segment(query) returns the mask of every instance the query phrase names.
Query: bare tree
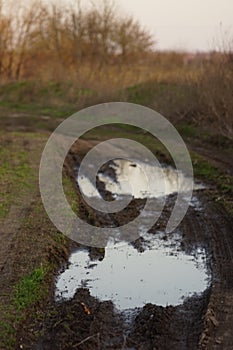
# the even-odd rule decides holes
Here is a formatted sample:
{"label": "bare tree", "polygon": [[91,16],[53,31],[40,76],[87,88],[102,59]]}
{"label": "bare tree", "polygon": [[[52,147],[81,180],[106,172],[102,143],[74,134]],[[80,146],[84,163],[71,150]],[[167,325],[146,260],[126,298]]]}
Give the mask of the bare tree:
{"label": "bare tree", "polygon": [[118,20],[114,36],[114,40],[116,44],[117,50],[122,57],[124,61],[128,58],[134,56],[140,56],[152,49],[154,42],[150,33],[146,30],[142,28],[140,24],[131,17],[126,18]]}
{"label": "bare tree", "polygon": [[27,5],[20,0],[16,3],[9,0],[7,15],[2,12],[3,0],[0,0],[0,28],[1,32],[0,43],[0,74],[7,74],[8,78],[18,79],[22,77],[26,66],[33,61],[33,57],[41,58],[37,65],[46,65],[52,67],[51,62],[61,66],[61,70],[80,70],[83,64],[89,65],[91,70],[95,67],[100,69],[112,62],[118,62],[114,59],[120,55],[122,61],[136,59],[151,49],[153,37],[132,18],[124,18],[118,15],[113,0],[100,0],[97,7],[96,1],[90,2],[90,7],[84,8],[80,0],[69,6],[55,3],[43,3],[39,0],[34,0],[34,2]]}

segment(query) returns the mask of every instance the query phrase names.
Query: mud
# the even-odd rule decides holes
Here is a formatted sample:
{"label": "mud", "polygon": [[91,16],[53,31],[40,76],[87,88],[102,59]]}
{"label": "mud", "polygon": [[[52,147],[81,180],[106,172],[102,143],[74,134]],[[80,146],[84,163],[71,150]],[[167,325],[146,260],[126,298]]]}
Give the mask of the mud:
{"label": "mud", "polygon": [[205,311],[209,296],[209,290],[201,297],[194,297],[185,302],[181,307],[164,307],[148,304],[141,310],[136,310],[134,314],[120,313],[115,310],[113,305],[110,301],[100,302],[96,299],[90,296],[88,290],[84,289],[79,289],[72,300],[57,304],[47,312],[47,317],[44,325],[46,329],[46,334],[39,339],[34,349],[46,349],[44,350],[57,349],[129,349],[196,349],[203,324],[200,315]]}

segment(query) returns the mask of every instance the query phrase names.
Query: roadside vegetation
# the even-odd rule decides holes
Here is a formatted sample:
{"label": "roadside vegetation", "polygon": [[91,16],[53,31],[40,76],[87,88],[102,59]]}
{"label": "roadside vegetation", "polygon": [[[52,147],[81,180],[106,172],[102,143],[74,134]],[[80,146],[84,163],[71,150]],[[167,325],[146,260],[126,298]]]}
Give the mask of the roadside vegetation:
{"label": "roadside vegetation", "polygon": [[[17,285],[16,285],[14,293],[14,300],[13,300],[15,305],[18,310],[25,310],[25,309],[30,307],[37,302],[41,300],[41,299],[44,293],[45,296],[47,292],[47,288],[45,284],[46,269],[42,266],[39,266],[41,267],[35,269],[28,275],[23,277]],[[43,283],[44,284],[44,288],[42,288]]]}
{"label": "roadside vegetation", "polygon": [[[15,193],[19,193],[23,188],[23,192],[29,192],[31,188],[29,178],[33,175],[29,164],[27,152],[21,149],[17,149],[18,145],[10,138],[3,138],[5,142],[0,142],[0,179],[1,187],[0,210],[0,218],[4,218],[8,214],[10,207],[16,202]],[[0,139],[2,139],[1,135]]]}
{"label": "roadside vegetation", "polygon": [[[17,132],[1,132],[0,139],[0,205],[0,267],[1,271],[0,288],[0,348],[10,350],[15,348],[17,341],[17,329],[23,330],[25,324],[30,317],[37,318],[42,317],[42,309],[50,299],[53,292],[53,284],[54,276],[61,262],[65,262],[68,255],[68,247],[67,240],[50,222],[44,210],[40,197],[38,185],[38,173],[40,157],[49,133],[26,133],[19,131]],[[66,181],[65,190],[68,200],[72,202],[74,196],[70,182]]]}

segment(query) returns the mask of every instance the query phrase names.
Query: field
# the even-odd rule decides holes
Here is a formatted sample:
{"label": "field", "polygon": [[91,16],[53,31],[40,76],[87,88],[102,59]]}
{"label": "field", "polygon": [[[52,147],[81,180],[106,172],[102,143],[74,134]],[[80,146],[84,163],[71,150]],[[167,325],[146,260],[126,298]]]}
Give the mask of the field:
{"label": "field", "polygon": [[[103,40],[113,26],[118,34],[123,30],[128,45],[123,45],[122,37],[112,38],[118,46],[115,52],[105,45],[109,40],[97,42],[98,35],[91,37],[92,30],[82,37],[78,37],[74,20],[72,28],[68,27],[62,9],[53,7],[52,11],[38,5],[29,9],[21,19],[24,36],[19,36],[13,50],[10,41],[11,25],[16,19],[1,13],[0,26],[7,44],[1,53],[0,68],[0,269],[0,350],[27,349],[63,350],[78,349],[126,349],[147,350],[157,349],[192,350],[233,349],[233,237],[232,233],[233,217],[233,118],[232,114],[233,68],[232,51],[227,48],[205,54],[190,55],[184,52],[159,52],[151,50],[151,36],[129,17],[126,22],[117,21],[111,6],[106,5],[101,13],[92,8],[80,21],[86,29],[92,24],[95,33],[101,33]],[[71,264],[69,260],[75,252],[86,252],[90,263],[86,268],[87,274],[104,265],[108,255],[108,246],[100,247],[85,247],[59,232],[49,219],[42,202],[39,189],[39,166],[42,153],[48,139],[56,127],[69,116],[84,108],[98,104],[119,101],[143,105],[159,112],[173,124],[184,140],[192,160],[195,182],[202,184],[202,189],[195,190],[188,212],[178,228],[178,236],[165,234],[165,228],[176,198],[174,192],[167,196],[164,210],[159,220],[147,233],[152,240],[158,241],[162,250],[171,249],[170,256],[188,256],[198,264],[204,251],[208,287],[201,293],[193,293],[178,303],[157,304],[146,300],[143,307],[133,307],[127,315],[116,307],[112,298],[102,299],[93,295],[87,279],[69,300],[56,301],[56,284],[59,277]],[[134,219],[142,210],[146,198],[133,198],[128,207],[117,214],[104,214],[95,210],[84,201],[76,181],[77,170],[88,151],[103,141],[113,138],[132,139],[142,144],[153,153],[165,168],[174,166],[173,159],[165,147],[147,131],[127,125],[111,123],[91,130],[72,146],[65,160],[63,170],[63,187],[68,201],[76,214],[90,224],[99,227],[118,227]],[[143,238],[139,238],[127,245],[139,258],[149,250]],[[113,200],[112,194],[101,181],[97,182],[97,187],[102,196],[108,200]],[[110,162],[102,167],[102,173],[109,179],[117,179]],[[82,13],[75,6],[69,14],[74,19]],[[73,40],[77,39],[82,51],[74,52],[75,45]],[[135,287],[132,293],[136,301],[139,293]],[[122,284],[127,284],[127,280],[119,279],[119,291]],[[107,23],[106,32],[102,30],[101,23]],[[160,278],[153,283],[160,285]],[[98,45],[99,51],[94,50]]]}

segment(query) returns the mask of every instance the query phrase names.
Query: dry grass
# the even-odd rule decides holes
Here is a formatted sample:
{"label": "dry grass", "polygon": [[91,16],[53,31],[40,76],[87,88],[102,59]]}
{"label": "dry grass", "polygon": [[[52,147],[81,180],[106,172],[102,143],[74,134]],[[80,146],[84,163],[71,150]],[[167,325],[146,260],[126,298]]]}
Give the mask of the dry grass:
{"label": "dry grass", "polygon": [[212,128],[216,128],[218,132],[229,138],[233,139],[233,113],[232,115],[233,107],[233,61],[231,61],[227,55],[223,55],[217,62],[210,62],[205,68],[202,75],[199,80],[197,85],[199,96],[199,114],[197,117],[198,122],[206,126],[211,125]]}

